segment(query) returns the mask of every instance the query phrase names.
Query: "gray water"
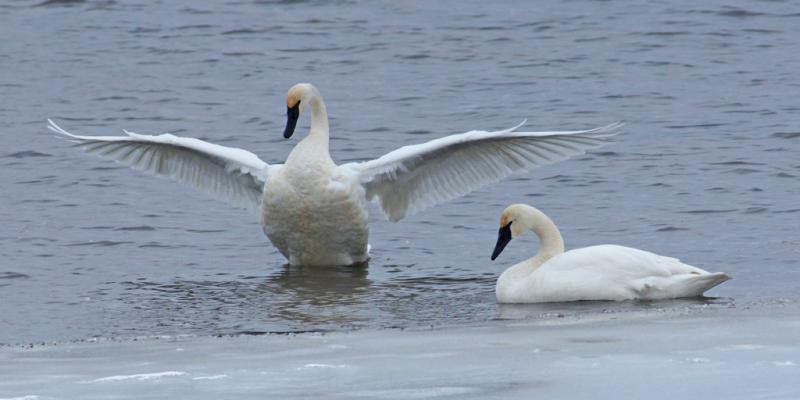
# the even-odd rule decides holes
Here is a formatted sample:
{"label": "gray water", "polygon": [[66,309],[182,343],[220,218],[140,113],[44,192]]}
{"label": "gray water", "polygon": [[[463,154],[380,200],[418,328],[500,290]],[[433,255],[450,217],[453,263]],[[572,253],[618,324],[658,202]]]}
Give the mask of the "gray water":
{"label": "gray water", "polygon": [[[544,318],[560,314],[677,309],[709,304],[727,306],[799,297],[800,137],[800,8],[789,1],[676,1],[645,4],[581,1],[534,4],[520,1],[483,2],[237,1],[41,1],[7,1],[0,4],[0,222],[0,343],[185,334],[199,335],[469,324],[513,315]],[[402,146],[474,129],[504,129],[528,117],[529,130],[580,129],[626,120],[626,130],[613,144],[585,156],[523,174],[394,224],[371,207],[372,259],[368,268],[292,269],[264,237],[255,217],[189,189],[80,153],[44,129],[48,116],[75,133],[113,135],[127,129],[142,133],[169,132],[251,150],[268,162],[281,163],[298,139],[283,140],[286,89],[300,81],[314,82],[325,98],[331,118],[333,158],[339,162],[370,159]],[[674,256],[705,269],[728,272],[736,278],[711,291],[705,301],[594,303],[499,307],[493,297],[494,278],[506,267],[536,252],[534,236],[514,241],[496,262],[489,261],[501,209],[512,202],[532,203],[549,214],[561,228],[568,248],[614,242]]]}

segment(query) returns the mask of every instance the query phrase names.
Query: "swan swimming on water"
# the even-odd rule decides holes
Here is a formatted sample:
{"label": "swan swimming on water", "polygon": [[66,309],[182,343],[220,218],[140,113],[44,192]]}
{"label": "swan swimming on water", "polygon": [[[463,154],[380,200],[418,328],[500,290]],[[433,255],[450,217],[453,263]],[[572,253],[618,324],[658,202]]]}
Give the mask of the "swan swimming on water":
{"label": "swan swimming on water", "polygon": [[728,275],[720,272],[712,273],[683,263],[676,259],[633,248],[615,245],[601,245],[576,249],[565,252],[562,236],[553,221],[536,208],[522,204],[515,204],[506,208],[501,215],[498,239],[491,258],[495,260],[512,238],[519,236],[528,230],[533,230],[540,239],[539,252],[533,257],[509,268],[501,274],[496,284],[496,296],[499,303],[524,303],[559,302],[585,300],[615,300],[646,299],[650,300],[701,296],[706,291],[730,279]]}
{"label": "swan swimming on water", "polygon": [[336,165],[329,153],[329,128],[326,107],[318,90],[310,84],[303,83],[292,86],[287,95],[287,122],[283,137],[290,138],[303,111],[310,108],[311,124],[309,134],[291,150],[284,164],[268,164],[247,150],[217,145],[197,139],[164,134],[152,136],[125,131],[126,136],[82,136],[70,134],[48,119],[49,129],[77,143],[83,150],[153,174],[168,177],[195,187],[230,203],[259,211],[264,232],[275,247],[294,265],[351,265],[368,260],[367,202],[375,199],[390,221],[396,221],[423,209],[461,196],[486,184],[498,181],[512,173],[563,160],[604,144],[620,130],[620,122],[592,130],[553,132],[516,132],[517,127],[497,132],[475,131],[443,137],[426,143],[402,147],[374,160]]}

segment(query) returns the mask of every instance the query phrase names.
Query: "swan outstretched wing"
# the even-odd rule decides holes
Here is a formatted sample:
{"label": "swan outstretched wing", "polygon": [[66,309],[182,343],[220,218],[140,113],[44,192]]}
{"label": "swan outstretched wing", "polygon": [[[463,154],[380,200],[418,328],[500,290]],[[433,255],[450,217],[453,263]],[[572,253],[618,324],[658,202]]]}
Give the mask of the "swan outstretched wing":
{"label": "swan outstretched wing", "polygon": [[391,221],[396,221],[423,209],[463,195],[489,183],[496,182],[515,172],[563,160],[573,156],[583,154],[586,150],[599,147],[608,142],[608,138],[618,133],[623,124],[618,122],[592,130],[552,132],[515,132],[521,125],[506,130],[493,132],[475,131],[439,138],[426,143],[402,147],[374,160],[346,165],[357,173],[369,199],[377,198],[382,209]]}
{"label": "swan outstretched wing", "polygon": [[171,134],[152,135],[143,135],[125,131],[126,136],[84,136],[74,135],[64,130],[48,119],[48,128],[68,139],[87,152],[122,163],[135,169],[166,177],[193,186],[206,192],[217,198],[237,206],[258,210],[264,185],[267,178],[269,165],[250,152],[240,149],[222,146],[192,138],[178,137]]}

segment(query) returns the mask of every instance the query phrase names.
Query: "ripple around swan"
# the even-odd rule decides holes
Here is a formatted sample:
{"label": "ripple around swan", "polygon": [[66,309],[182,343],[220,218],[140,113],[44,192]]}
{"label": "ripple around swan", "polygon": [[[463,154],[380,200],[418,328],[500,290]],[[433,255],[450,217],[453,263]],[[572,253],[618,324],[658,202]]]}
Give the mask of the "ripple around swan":
{"label": "ripple around swan", "polygon": [[45,153],[29,150],[25,151],[16,152],[5,155],[0,158],[28,158],[35,157],[33,158],[40,157],[52,157],[52,155]]}
{"label": "ripple around swan", "polygon": [[689,229],[690,228],[685,228],[673,226],[666,226],[664,227],[659,228],[655,231],[662,232],[667,232],[684,231],[688,231]]}
{"label": "ripple around swan", "polygon": [[79,242],[67,244],[66,246],[73,247],[89,246],[96,247],[110,247],[128,244],[134,244],[134,242],[128,241],[120,241],[102,240],[97,241]]}
{"label": "ripple around swan", "polygon": [[680,211],[681,213],[690,214],[710,214],[729,213],[738,211],[738,209],[700,209],[698,210],[694,210]]}
{"label": "ripple around swan", "polygon": [[47,0],[42,2],[35,5],[35,7],[48,7],[69,6],[78,5],[87,3],[87,0]]}
{"label": "ripple around swan", "polygon": [[30,276],[26,274],[17,272],[9,271],[5,271],[7,272],[0,272],[0,279],[26,279],[30,278]]}
{"label": "ripple around swan", "polygon": [[776,132],[771,135],[772,137],[786,139],[792,139],[800,137],[800,132]]}
{"label": "ripple around swan", "polygon": [[156,229],[157,228],[147,225],[140,225],[138,226],[130,226],[116,227],[112,230],[119,231],[155,231]]}

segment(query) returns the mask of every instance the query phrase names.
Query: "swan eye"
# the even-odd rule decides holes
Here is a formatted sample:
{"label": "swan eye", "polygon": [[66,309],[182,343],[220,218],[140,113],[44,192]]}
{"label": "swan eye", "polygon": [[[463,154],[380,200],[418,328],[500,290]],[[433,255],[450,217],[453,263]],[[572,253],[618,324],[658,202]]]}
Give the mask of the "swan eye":
{"label": "swan eye", "polygon": [[511,226],[513,222],[514,221],[509,221],[505,226],[500,228],[499,232],[503,234],[504,235],[508,235],[508,238],[511,239]]}
{"label": "swan eye", "polygon": [[299,110],[300,102],[299,99],[295,105],[291,107],[287,107],[287,116],[298,118],[299,116]]}

